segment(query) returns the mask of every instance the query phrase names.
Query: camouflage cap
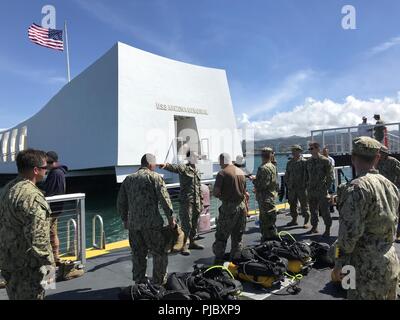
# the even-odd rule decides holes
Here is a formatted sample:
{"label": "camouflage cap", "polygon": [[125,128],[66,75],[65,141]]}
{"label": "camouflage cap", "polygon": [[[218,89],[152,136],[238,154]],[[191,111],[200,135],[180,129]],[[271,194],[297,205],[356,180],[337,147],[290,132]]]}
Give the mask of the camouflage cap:
{"label": "camouflage cap", "polygon": [[303,151],[302,147],[300,145],[294,144],[296,145],[291,146],[291,151]]}
{"label": "camouflage cap", "polygon": [[273,153],[273,149],[269,147],[265,147],[261,149],[261,152],[264,153]]}
{"label": "camouflage cap", "polygon": [[381,154],[382,153],[389,154],[389,149],[384,145],[382,145],[380,149]]}
{"label": "camouflage cap", "polygon": [[370,156],[372,157],[378,154],[381,148],[381,143],[374,139],[370,137],[364,136],[360,137],[358,137],[353,140],[353,148],[352,153],[353,155]]}

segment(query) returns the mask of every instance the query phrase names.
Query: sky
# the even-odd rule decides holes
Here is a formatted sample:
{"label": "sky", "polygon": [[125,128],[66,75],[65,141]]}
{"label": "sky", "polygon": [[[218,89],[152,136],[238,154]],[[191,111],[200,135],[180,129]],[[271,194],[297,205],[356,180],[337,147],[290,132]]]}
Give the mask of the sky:
{"label": "sky", "polygon": [[[357,125],[364,114],[373,123],[372,114],[379,113],[386,122],[400,121],[400,19],[400,1],[394,0],[273,0],[114,0],[64,0],[48,1],[0,0],[0,18],[6,26],[0,30],[0,128],[9,128],[30,117],[42,108],[66,83],[65,53],[41,47],[30,42],[27,36],[27,30],[32,21],[40,25],[43,17],[42,6],[50,4],[56,8],[56,27],[61,30],[66,19],[68,26],[72,77],[76,76],[101,56],[118,41],[169,58],[209,67],[221,68],[226,70],[238,126],[254,127],[257,139],[280,137],[294,135],[307,135],[314,129]],[[351,4],[355,9],[355,29],[344,29],[342,7]]]}

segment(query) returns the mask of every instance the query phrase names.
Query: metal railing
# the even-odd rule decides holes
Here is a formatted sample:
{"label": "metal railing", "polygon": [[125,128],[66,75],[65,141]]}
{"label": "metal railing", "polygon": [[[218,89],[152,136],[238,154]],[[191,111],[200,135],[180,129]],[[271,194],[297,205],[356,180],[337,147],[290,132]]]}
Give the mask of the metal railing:
{"label": "metal railing", "polygon": [[368,133],[372,138],[374,135],[374,130],[378,127],[386,126],[386,135],[383,142],[386,143],[390,153],[395,153],[400,151],[400,122],[396,122],[394,123],[386,123],[382,125],[367,125],[362,127],[358,126],[340,127],[336,128],[313,130],[311,132],[311,140],[318,142],[323,146],[327,146],[332,154],[350,154],[352,150],[352,142],[354,138],[365,134],[366,128]]}
{"label": "metal railing", "polygon": [[[70,218],[67,223],[67,242],[66,253],[69,255],[73,256],[77,256],[77,224],[75,219],[71,218]],[[70,234],[71,229],[70,227],[72,223],[73,230],[72,228],[73,232],[72,243],[71,240],[71,232]]]}
{"label": "metal railing", "polygon": [[[97,215],[94,216],[92,220],[92,244],[93,248],[98,249],[102,249],[103,251],[106,247],[106,241],[104,229],[104,225],[103,220],[101,216],[97,214]],[[99,221],[100,229],[100,243],[98,244],[97,245],[96,238],[96,221]]]}
{"label": "metal railing", "polygon": [[[70,194],[48,197],[45,198],[52,208],[52,218],[57,219],[57,231],[60,244],[60,256],[70,256],[73,252],[72,261],[75,257],[76,263],[86,264],[86,240],[85,217],[85,194],[81,193],[76,194]],[[73,236],[71,241],[71,224],[73,227]]]}

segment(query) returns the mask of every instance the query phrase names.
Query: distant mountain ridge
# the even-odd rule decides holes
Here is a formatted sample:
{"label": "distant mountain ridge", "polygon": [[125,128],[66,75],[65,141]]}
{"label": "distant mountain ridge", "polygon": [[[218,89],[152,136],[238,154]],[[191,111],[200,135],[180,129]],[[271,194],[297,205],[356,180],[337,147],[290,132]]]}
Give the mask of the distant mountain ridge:
{"label": "distant mountain ridge", "polygon": [[[280,153],[290,153],[290,147],[295,144],[299,144],[304,150],[307,149],[309,141],[311,141],[311,137],[302,137],[294,135],[293,136],[281,138],[270,139],[266,139],[254,141],[254,147],[255,153],[259,153],[259,150],[265,147],[272,147],[275,152]],[[246,145],[242,144],[244,152],[245,150],[245,146]]]}

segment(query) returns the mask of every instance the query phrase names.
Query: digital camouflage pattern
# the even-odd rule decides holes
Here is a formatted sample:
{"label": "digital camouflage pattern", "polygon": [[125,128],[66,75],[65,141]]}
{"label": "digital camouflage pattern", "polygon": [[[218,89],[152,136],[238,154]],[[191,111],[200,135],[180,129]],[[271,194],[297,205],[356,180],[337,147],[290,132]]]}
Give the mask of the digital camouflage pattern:
{"label": "digital camouflage pattern", "polygon": [[256,178],[253,182],[255,188],[256,194],[256,199],[259,205],[259,209],[260,229],[262,236],[263,240],[274,238],[277,236],[277,230],[275,225],[276,221],[276,215],[275,200],[277,195],[277,191],[276,184],[277,178],[276,167],[270,162],[263,164],[258,168]]}
{"label": "digital camouflage pattern", "polygon": [[44,266],[54,266],[54,259],[50,242],[50,220],[51,210],[41,191],[35,184],[28,180],[21,177],[17,177],[5,186],[0,195],[0,268],[7,283],[7,293],[10,299],[43,299],[45,292],[40,283],[44,279],[44,274],[40,269]]}
{"label": "digital camouflage pattern", "polygon": [[298,215],[297,210],[297,205],[298,201],[300,202],[301,212],[305,219],[305,225],[308,221],[310,216],[307,197],[306,186],[306,160],[301,157],[298,159],[292,159],[288,161],[284,178],[287,188],[288,197],[288,201],[290,206],[290,212],[293,219],[296,219]]}
{"label": "digital camouflage pattern", "polygon": [[385,160],[381,158],[378,164],[377,169],[381,175],[385,177],[393,183],[399,188],[400,186],[400,160],[399,162],[396,158],[389,156]]}
{"label": "digital camouflage pattern", "polygon": [[132,250],[133,280],[139,282],[143,281],[146,275],[147,255],[150,250],[153,256],[153,281],[159,285],[164,281],[167,270],[168,259],[165,240],[162,231],[164,221],[159,210],[159,203],[168,219],[173,216],[173,207],[164,181],[160,175],[147,168],[142,167],[135,173],[128,176],[121,185],[117,200],[117,209],[123,220],[128,224],[130,245]]}
{"label": "digital camouflage pattern", "polygon": [[337,201],[339,213],[339,232],[337,246],[339,254],[336,259],[336,267],[340,268],[346,265],[354,266],[356,273],[356,289],[348,291],[348,299],[394,299],[396,295],[396,289],[399,272],[399,261],[393,245],[398,219],[399,193],[395,185],[381,175],[375,169],[361,174],[354,180],[346,184],[341,185],[338,189],[338,197]]}
{"label": "digital camouflage pattern", "polygon": [[167,163],[164,169],[179,174],[180,186],[180,208],[179,215],[182,229],[187,236],[192,239],[195,237],[197,229],[199,217],[203,209],[202,198],[200,174],[198,169],[194,168],[188,164],[180,164],[176,165]]}
{"label": "digital camouflage pattern", "polygon": [[173,213],[173,207],[164,181],[159,174],[147,168],[141,167],[137,172],[126,177],[121,186],[117,200],[117,209],[123,221],[128,222],[129,230],[154,229],[163,227],[164,221],[159,209],[159,203],[168,219]]}
{"label": "digital camouflage pattern", "polygon": [[129,241],[132,252],[132,266],[133,280],[138,283],[146,280],[147,257],[149,250],[152,254],[153,258],[153,277],[152,279],[155,284],[161,285],[165,283],[167,274],[168,259],[168,255],[165,249],[166,249],[165,238],[161,230],[157,229],[142,229],[129,232]]}
{"label": "digital camouflage pattern", "polygon": [[242,249],[242,239],[246,226],[246,205],[244,200],[239,204],[223,201],[219,209],[219,214],[217,222],[215,237],[215,241],[213,245],[213,252],[215,255],[215,260],[221,262],[224,258],[228,238],[231,237],[231,246],[230,257],[232,258],[236,253]]}
{"label": "digital camouflage pattern", "polygon": [[385,130],[384,121],[382,120],[377,120],[376,124],[374,128],[374,137],[377,141],[382,142],[383,142],[384,138],[384,134]]}
{"label": "digital camouflage pattern", "polygon": [[319,219],[318,218],[318,214],[320,213],[324,221],[326,227],[330,228],[332,221],[329,209],[329,204],[327,199],[328,191],[334,179],[334,171],[329,159],[319,154],[318,158],[311,158],[306,161],[306,177],[307,193],[311,216],[311,223],[313,228],[317,228]]}

